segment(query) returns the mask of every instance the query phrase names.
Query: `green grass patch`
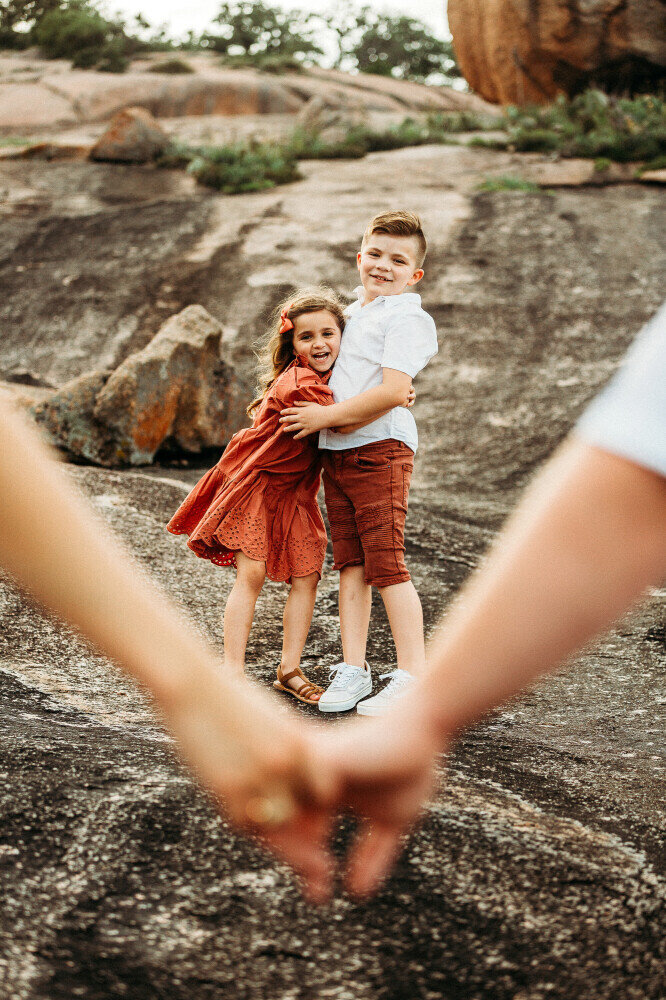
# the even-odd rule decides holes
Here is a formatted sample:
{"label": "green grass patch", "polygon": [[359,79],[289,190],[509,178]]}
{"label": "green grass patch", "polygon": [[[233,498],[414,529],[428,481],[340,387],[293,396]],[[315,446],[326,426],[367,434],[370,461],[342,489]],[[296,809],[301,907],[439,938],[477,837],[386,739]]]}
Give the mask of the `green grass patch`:
{"label": "green grass patch", "polygon": [[509,191],[517,191],[533,193],[541,192],[542,189],[536,184],[519,177],[507,176],[499,176],[497,177],[487,178],[478,186],[477,190],[486,192]]}
{"label": "green grass patch", "polygon": [[31,140],[18,136],[0,136],[0,147],[19,147],[30,144]]}

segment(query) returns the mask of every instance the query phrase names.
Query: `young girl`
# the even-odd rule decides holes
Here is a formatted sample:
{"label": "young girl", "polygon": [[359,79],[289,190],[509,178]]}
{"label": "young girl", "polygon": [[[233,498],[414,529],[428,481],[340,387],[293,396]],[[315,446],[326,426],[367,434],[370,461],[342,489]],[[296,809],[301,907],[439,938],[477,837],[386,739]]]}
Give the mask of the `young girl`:
{"label": "young girl", "polygon": [[291,582],[285,607],[282,654],[274,686],[305,703],[316,704],[324,689],[310,682],[299,667],[311,620],[326,547],[326,531],[317,501],[321,470],[316,434],[298,441],[284,431],[279,420],[281,410],[298,402],[333,403],[333,394],[326,384],[339,351],[344,322],[342,306],[334,293],[324,288],[299,292],[277,309],[274,330],[261,357],[263,391],[248,407],[254,425],[235,434],[217,465],[200,480],[167,525],[172,534],[189,534],[188,546],[199,556],[219,565],[236,567],[236,579],[226,604],[224,619],[225,664],[242,673],[245,653],[257,599],[267,574],[271,580]]}

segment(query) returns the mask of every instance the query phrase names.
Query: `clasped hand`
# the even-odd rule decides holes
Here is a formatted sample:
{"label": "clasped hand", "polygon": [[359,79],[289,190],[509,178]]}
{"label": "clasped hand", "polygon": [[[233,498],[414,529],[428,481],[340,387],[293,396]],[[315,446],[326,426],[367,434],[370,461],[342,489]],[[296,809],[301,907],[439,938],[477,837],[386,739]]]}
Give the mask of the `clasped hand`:
{"label": "clasped hand", "polygon": [[[325,729],[277,712],[261,691],[252,690],[253,713],[244,713],[244,726],[231,741],[226,734],[218,744],[204,768],[199,751],[188,759],[236,825],[259,838],[269,849],[289,864],[300,876],[307,896],[314,902],[324,902],[332,895],[335,867],[330,844],[334,824],[340,813],[351,808],[360,819],[360,830],[348,856],[345,882],[351,893],[364,896],[374,892],[386,876],[402,846],[404,836],[415,821],[433,788],[435,759],[443,743],[424,717],[420,698],[406,698],[390,717],[379,720],[361,720]],[[277,797],[291,806],[280,822],[254,822],[248,803]],[[236,690],[240,708],[250,687],[243,681]],[[183,749],[185,734],[172,725]],[[208,734],[224,732],[219,725],[210,727]],[[216,699],[207,696],[207,704],[215,705]]]}

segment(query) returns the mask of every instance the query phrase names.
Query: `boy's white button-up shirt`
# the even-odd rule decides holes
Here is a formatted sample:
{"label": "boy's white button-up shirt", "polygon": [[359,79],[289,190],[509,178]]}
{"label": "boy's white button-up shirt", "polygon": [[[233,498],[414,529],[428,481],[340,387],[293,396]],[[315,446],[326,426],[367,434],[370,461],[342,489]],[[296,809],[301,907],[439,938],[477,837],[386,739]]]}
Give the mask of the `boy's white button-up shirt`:
{"label": "boy's white button-up shirt", "polygon": [[[415,377],[438,351],[437,333],[433,318],[422,309],[420,295],[406,292],[393,296],[379,296],[367,305],[362,306],[364,291],[361,285],[356,291],[358,300],[346,309],[347,320],[338,357],[328,384],[336,402],[342,402],[383,383],[383,368],[394,369]],[[410,409],[400,406],[355,432],[342,434],[327,428],[319,433],[319,447],[328,450],[345,450],[387,439],[402,441],[415,452],[418,445],[418,435],[415,421]]]}

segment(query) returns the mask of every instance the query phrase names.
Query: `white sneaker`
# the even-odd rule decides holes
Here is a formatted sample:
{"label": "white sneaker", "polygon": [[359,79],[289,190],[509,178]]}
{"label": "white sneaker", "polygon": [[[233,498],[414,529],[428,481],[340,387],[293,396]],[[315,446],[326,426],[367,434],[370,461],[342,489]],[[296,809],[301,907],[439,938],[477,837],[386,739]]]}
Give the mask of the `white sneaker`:
{"label": "white sneaker", "polygon": [[319,710],[323,712],[340,712],[352,709],[360,699],[367,697],[372,691],[372,680],[370,671],[366,662],[365,668],[349,665],[342,661],[330,670],[329,677],[333,680],[318,702]]}
{"label": "white sneaker", "polygon": [[395,702],[409,689],[416,679],[413,675],[400,668],[398,668],[391,672],[381,675],[380,679],[390,678],[389,684],[381,691],[373,697],[366,699],[357,705],[357,714],[371,716],[383,716]]}

